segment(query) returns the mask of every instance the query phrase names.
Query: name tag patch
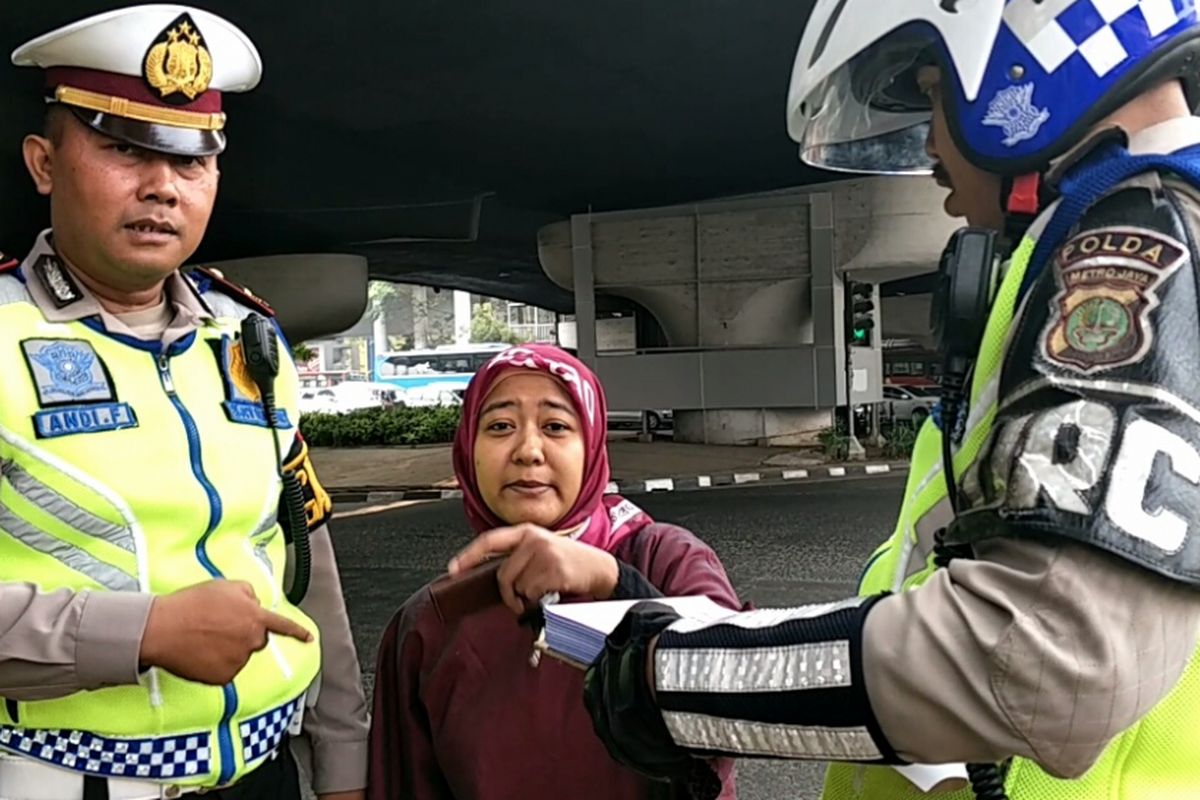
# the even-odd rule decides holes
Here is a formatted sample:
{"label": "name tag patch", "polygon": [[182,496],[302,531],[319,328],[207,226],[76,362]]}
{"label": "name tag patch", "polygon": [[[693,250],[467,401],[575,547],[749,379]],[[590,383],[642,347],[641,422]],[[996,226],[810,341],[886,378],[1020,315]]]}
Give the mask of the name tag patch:
{"label": "name tag patch", "polygon": [[88,402],[112,402],[116,400],[111,379],[105,366],[88,341],[64,339],[29,339],[21,342],[22,350],[38,394],[39,405],[44,408]]}
{"label": "name tag patch", "polygon": [[[261,403],[261,394],[249,371],[241,341],[223,337],[216,350],[225,384],[226,400],[223,404],[227,417],[234,423],[267,427],[266,415]],[[293,427],[285,409],[276,409],[276,426],[281,429],[287,429]]]}
{"label": "name tag patch", "polygon": [[[229,418],[232,422],[267,427],[266,415],[260,403],[246,401],[230,400],[223,404]],[[291,424],[285,409],[275,409],[276,426],[281,429],[291,428]]]}
{"label": "name tag patch", "polygon": [[67,435],[108,431],[137,427],[137,420],[132,408],[126,403],[100,403],[86,405],[56,408],[38,412],[33,417],[35,429],[38,438],[54,438]]}

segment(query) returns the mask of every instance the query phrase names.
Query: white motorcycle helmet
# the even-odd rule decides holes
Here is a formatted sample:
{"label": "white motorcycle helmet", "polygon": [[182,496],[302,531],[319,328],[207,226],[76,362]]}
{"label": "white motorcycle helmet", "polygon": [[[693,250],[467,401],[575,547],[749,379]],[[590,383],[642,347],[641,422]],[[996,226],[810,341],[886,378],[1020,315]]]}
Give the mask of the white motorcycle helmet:
{"label": "white motorcycle helmet", "polygon": [[984,170],[1010,176],[1041,171],[1099,121],[1139,93],[1169,78],[1181,78],[1193,108],[1200,99],[1200,29],[1194,0],[817,0],[803,35],[793,71],[787,107],[789,135],[799,143],[802,161],[826,169],[874,174],[927,173],[932,166],[924,151],[931,106],[915,82],[918,68],[927,64],[940,67],[942,92],[950,131],[964,157]]}

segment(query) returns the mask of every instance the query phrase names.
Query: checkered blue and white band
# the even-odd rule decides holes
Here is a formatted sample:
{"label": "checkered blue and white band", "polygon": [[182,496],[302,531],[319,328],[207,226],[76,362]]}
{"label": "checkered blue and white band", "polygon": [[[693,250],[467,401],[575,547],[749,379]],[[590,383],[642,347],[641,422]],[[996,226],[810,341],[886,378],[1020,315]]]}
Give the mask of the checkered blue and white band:
{"label": "checkered blue and white band", "polygon": [[1180,18],[1179,0],[1012,0],[1004,9],[1005,23],[1047,74],[1051,73],[1078,52],[1097,77],[1103,77],[1128,58],[1129,52],[1119,37],[1114,25],[1127,14],[1137,13],[1150,37],[1155,37],[1176,25]]}
{"label": "checkered blue and white band", "polygon": [[1126,98],[1120,83],[1144,64],[1154,63],[1172,49],[1192,41],[1184,36],[1198,27],[1196,0],[1006,0],[1002,24],[991,49],[983,79],[973,100],[963,100],[957,111],[962,139],[976,163],[991,171],[1041,169],[1048,160],[1074,144],[1075,126]]}
{"label": "checkered blue and white band", "polygon": [[[115,778],[129,778],[171,782],[209,773],[213,767],[214,736],[206,732],[157,737],[131,738],[103,736],[83,731],[30,729],[0,724],[0,749],[21,756],[86,774]],[[250,765],[267,757],[277,750],[302,709],[302,696],[238,724],[244,762]]]}

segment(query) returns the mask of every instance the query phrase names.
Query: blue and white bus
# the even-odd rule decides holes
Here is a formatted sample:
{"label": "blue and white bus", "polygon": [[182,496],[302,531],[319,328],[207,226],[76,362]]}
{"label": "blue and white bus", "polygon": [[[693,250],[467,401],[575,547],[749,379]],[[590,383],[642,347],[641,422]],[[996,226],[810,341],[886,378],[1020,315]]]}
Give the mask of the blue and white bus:
{"label": "blue and white bus", "polygon": [[377,357],[374,366],[374,381],[399,386],[407,392],[434,393],[449,391],[461,396],[475,372],[498,353],[510,346],[502,343],[480,343],[464,345],[446,345],[431,349],[388,352]]}

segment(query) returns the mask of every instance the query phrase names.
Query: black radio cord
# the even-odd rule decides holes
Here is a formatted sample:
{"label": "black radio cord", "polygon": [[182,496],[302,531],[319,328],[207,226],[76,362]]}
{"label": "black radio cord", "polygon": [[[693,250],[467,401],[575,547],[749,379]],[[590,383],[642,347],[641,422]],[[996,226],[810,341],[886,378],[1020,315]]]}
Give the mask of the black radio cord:
{"label": "black radio cord", "polygon": [[297,606],[307,594],[311,575],[311,544],[309,539],[307,518],[303,488],[295,473],[284,468],[281,448],[279,440],[273,391],[266,387],[260,387],[263,407],[274,444],[278,475],[282,481],[281,514],[284,518],[284,530],[293,548],[293,580],[286,592],[287,600]]}
{"label": "black radio cord", "polygon": [[[951,359],[943,372],[941,406],[941,449],[948,499],[955,516],[960,508],[953,462],[953,445],[958,433],[966,371],[966,365]],[[968,763],[965,768],[976,800],[1008,800],[1004,787],[1004,778],[999,767],[990,763]],[[963,557],[964,553],[944,541],[945,528],[935,534],[934,560],[938,567],[944,567],[957,557]]]}
{"label": "black radio cord", "polygon": [[311,549],[308,534],[306,506],[303,488],[295,472],[286,468],[283,461],[274,392],[275,381],[279,371],[279,339],[271,323],[261,315],[252,313],[242,320],[240,344],[249,376],[258,389],[265,424],[272,438],[277,473],[282,483],[282,488],[277,517],[283,529],[286,544],[293,548],[288,561],[293,565],[292,586],[285,589],[287,599],[293,604],[298,604],[307,593],[311,570]]}

